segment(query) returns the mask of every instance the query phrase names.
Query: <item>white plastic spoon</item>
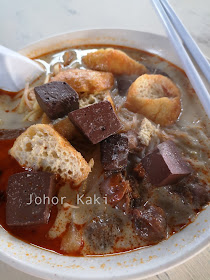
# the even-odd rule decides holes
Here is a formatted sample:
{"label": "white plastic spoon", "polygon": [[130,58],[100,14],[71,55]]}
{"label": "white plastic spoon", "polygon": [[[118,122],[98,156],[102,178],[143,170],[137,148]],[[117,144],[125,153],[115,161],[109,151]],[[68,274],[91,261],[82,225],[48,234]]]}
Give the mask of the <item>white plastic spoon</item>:
{"label": "white plastic spoon", "polygon": [[33,81],[41,75],[44,71],[44,70],[39,64],[32,60],[18,53],[0,45],[0,89],[7,91],[13,92],[17,92],[24,88],[26,83],[29,82],[29,83]]}

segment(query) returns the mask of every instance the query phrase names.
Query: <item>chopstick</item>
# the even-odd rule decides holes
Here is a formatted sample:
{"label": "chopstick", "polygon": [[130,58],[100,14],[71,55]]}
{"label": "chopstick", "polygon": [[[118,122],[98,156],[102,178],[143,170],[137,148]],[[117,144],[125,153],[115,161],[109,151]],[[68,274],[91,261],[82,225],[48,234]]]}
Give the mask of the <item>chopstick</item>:
{"label": "chopstick", "polygon": [[196,62],[199,66],[204,75],[210,84],[210,65],[206,58],[204,56],[196,43],[184,26],[178,17],[173,9],[170,5],[167,0],[160,0],[160,1],[165,9],[168,16],[175,27],[177,32],[183,41],[189,51],[192,55]]}
{"label": "chopstick", "polygon": [[[175,28],[172,24],[166,12],[166,11],[160,1],[161,0],[152,0],[153,3],[163,22],[167,31],[169,37],[180,59],[181,60],[186,73],[202,104],[209,118],[210,118],[210,95],[203,82],[193,63],[188,54],[180,38],[179,37]],[[193,56],[193,53],[190,54]]]}

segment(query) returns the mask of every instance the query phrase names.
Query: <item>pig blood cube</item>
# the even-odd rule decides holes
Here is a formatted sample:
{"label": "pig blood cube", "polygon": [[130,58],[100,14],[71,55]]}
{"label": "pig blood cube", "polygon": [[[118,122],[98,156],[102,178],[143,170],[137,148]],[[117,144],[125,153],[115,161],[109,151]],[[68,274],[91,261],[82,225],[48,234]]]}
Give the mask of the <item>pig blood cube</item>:
{"label": "pig blood cube", "polygon": [[176,146],[173,141],[169,140],[158,145],[156,149],[151,153],[147,155],[143,158],[141,162],[149,178],[150,182],[154,185],[158,186],[162,186],[176,183],[183,178],[192,172],[191,167],[183,159],[180,152]]}
{"label": "pig blood cube", "polygon": [[[47,223],[49,219],[50,215],[50,211],[51,205],[48,200],[44,200],[44,196],[49,198],[50,202],[54,194],[55,188],[55,184],[54,175],[50,173],[46,172],[24,172],[22,173],[18,173],[11,176],[9,178],[7,190],[6,217],[6,221],[7,225],[12,226],[22,226],[42,224]],[[39,197],[40,199],[35,200],[36,197]],[[30,205],[31,199],[32,203]]]}
{"label": "pig blood cube", "polygon": [[0,129],[0,141],[3,140],[10,140],[15,139],[23,133],[26,129],[27,128],[21,128],[19,129]]}
{"label": "pig blood cube", "polygon": [[55,81],[56,82],[52,82],[39,86],[35,87],[34,89],[37,101],[42,109],[47,115],[50,119],[55,119],[63,117],[69,113],[70,112],[79,108],[79,97],[77,92],[66,83],[65,82]]}
{"label": "pig blood cube", "polygon": [[92,105],[69,113],[69,118],[75,126],[77,126],[82,133],[94,144],[96,144],[119,131],[121,125],[116,115],[110,102],[104,101]]}

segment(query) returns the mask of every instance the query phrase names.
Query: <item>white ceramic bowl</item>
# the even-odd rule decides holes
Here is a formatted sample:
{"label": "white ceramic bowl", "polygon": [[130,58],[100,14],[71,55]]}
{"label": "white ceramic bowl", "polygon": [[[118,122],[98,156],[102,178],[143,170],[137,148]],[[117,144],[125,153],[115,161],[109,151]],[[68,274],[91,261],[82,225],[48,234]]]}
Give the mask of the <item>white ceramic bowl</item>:
{"label": "white ceramic bowl", "polygon": [[[209,225],[210,207],[207,207],[198,217],[195,222],[186,227],[185,229],[157,245],[151,247],[113,256],[99,257],[67,257],[56,254],[25,243],[9,235],[4,229],[0,228],[0,259],[10,265],[29,274],[46,279],[117,279],[139,279],[156,274],[181,263],[193,256],[209,244],[210,229]],[[93,30],[79,31],[57,36],[40,41],[28,46],[19,52],[32,58],[43,54],[47,52],[82,44],[107,44],[122,45],[142,49],[159,55],[180,66],[182,66],[170,43],[167,38],[152,34],[135,31],[114,29],[116,30]]]}

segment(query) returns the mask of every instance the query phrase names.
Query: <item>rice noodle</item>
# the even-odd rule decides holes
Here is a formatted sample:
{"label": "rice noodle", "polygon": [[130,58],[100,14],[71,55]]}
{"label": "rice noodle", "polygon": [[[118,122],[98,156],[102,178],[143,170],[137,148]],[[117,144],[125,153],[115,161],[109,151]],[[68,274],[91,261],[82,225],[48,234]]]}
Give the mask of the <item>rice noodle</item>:
{"label": "rice noodle", "polygon": [[55,76],[56,75],[61,71],[62,67],[61,63],[56,63],[53,67],[52,76]]}
{"label": "rice noodle", "polygon": [[71,51],[66,51],[63,56],[63,63],[64,67],[70,64],[74,58],[75,55],[76,57],[75,53],[71,52],[73,51],[69,52]]}
{"label": "rice noodle", "polygon": [[134,113],[130,111],[123,107],[119,110],[118,115],[118,116],[123,125],[124,130],[128,130],[137,128],[140,124],[143,118],[141,115]]}
{"label": "rice noodle", "polygon": [[50,76],[52,75],[48,74],[45,79],[44,82],[44,84],[48,83],[50,79]]}

